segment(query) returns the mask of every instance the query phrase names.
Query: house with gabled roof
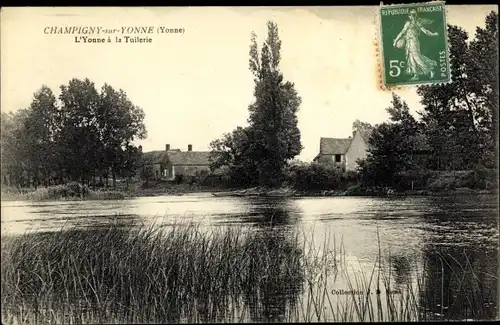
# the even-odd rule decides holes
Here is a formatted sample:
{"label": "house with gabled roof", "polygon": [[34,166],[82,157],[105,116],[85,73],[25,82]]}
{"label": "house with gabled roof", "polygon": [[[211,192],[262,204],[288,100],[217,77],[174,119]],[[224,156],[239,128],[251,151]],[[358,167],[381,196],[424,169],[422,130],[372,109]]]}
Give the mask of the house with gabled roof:
{"label": "house with gabled roof", "polygon": [[176,175],[189,176],[194,176],[202,172],[208,172],[210,165],[210,151],[193,151],[189,150],[185,152],[180,151],[178,152],[168,152],[167,175],[167,179],[174,179]]}
{"label": "house with gabled roof", "polygon": [[313,161],[323,165],[332,166],[347,171],[355,171],[358,167],[357,159],[365,159],[368,152],[368,135],[361,132],[354,131],[352,137],[346,138],[326,138],[324,137],[320,138],[320,147],[318,155],[314,159]]}
{"label": "house with gabled roof", "polygon": [[146,168],[152,173],[151,178],[158,180],[174,180],[177,175],[188,176],[195,176],[199,173],[204,172],[208,172],[210,168],[210,151],[192,151],[192,144],[188,145],[188,150],[183,152],[179,149],[171,149],[168,143],[163,150],[147,152],[143,153],[142,163],[140,164],[140,168],[143,172]]}

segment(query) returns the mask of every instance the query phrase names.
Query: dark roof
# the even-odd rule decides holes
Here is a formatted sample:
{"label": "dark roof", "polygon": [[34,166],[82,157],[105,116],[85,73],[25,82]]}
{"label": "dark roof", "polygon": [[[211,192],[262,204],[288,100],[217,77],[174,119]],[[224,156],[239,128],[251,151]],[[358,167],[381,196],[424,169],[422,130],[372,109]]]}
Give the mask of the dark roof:
{"label": "dark roof", "polygon": [[342,138],[321,138],[320,141],[320,154],[326,155],[341,154],[345,154],[347,151],[349,147],[352,140],[351,138],[344,139]]}
{"label": "dark roof", "polygon": [[143,158],[142,160],[143,164],[158,164],[162,162],[166,157],[167,152],[163,150],[158,150],[160,151],[155,151],[147,152],[143,153]]}
{"label": "dark roof", "polygon": [[210,153],[209,151],[204,152],[200,151],[188,151],[186,152],[169,152],[168,154],[170,162],[174,165],[195,165],[199,166],[201,165],[208,166],[210,163],[209,157]]}
{"label": "dark roof", "polygon": [[152,151],[143,153],[142,163],[145,164],[158,164],[167,160],[168,156],[167,154],[169,154],[173,152],[180,152],[180,149],[172,149],[168,151],[162,150]]}

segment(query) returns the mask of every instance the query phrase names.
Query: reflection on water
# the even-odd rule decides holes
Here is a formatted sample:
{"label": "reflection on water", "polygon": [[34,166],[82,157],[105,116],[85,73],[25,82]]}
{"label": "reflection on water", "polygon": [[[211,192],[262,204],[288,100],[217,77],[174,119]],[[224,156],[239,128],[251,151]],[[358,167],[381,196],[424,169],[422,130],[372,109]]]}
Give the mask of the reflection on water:
{"label": "reflection on water", "polygon": [[[491,195],[452,197],[427,197],[392,199],[344,197],[312,198],[216,198],[209,195],[188,195],[186,196],[137,198],[125,201],[51,202],[35,204],[23,202],[2,202],[2,233],[21,233],[30,229],[36,231],[57,229],[63,226],[74,226],[82,228],[96,227],[116,223],[129,227],[145,222],[155,222],[160,226],[194,221],[206,229],[216,226],[229,227],[236,225],[250,225],[258,238],[254,244],[293,251],[303,247],[294,247],[288,241],[291,235],[298,232],[306,236],[316,246],[321,248],[327,239],[331,250],[341,249],[346,265],[354,266],[366,274],[371,274],[381,254],[384,270],[390,270],[395,287],[404,287],[409,284],[420,285],[421,292],[419,299],[425,318],[466,319],[491,319],[496,317],[498,302],[498,226],[498,197]],[[250,321],[286,321],[295,310],[301,295],[300,264],[293,266],[293,261],[272,260],[273,267],[263,271],[265,280],[247,279],[251,284],[243,294],[243,303],[248,307]],[[329,283],[329,289],[348,290],[349,286],[344,277],[334,277]],[[289,263],[286,269],[279,268],[285,263]],[[257,260],[262,256],[253,256]]]}
{"label": "reflection on water", "polygon": [[300,261],[300,249],[297,242],[293,240],[291,241],[288,233],[281,228],[272,228],[264,230],[259,234],[260,240],[255,241],[255,245],[261,245],[267,248],[267,251],[272,252],[277,249],[281,250],[285,254],[277,254],[269,256],[253,256],[255,265],[259,265],[258,260],[268,258],[271,262],[268,270],[259,270],[259,275],[265,274],[265,277],[258,276],[247,279],[250,285],[245,293],[245,301],[249,307],[250,311],[250,317],[252,322],[274,322],[283,321],[290,318],[297,306],[303,283],[305,276],[303,266]]}

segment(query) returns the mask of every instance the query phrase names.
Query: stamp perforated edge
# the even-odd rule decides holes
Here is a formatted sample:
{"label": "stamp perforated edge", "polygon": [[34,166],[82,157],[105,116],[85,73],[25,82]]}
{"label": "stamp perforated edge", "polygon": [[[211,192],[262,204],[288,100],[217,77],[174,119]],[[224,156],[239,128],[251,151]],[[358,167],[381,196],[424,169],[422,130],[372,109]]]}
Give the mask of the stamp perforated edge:
{"label": "stamp perforated edge", "polygon": [[[377,62],[377,74],[378,78],[377,82],[379,89],[387,91],[402,90],[410,88],[410,89],[421,86],[440,85],[445,85],[453,82],[453,68],[450,56],[450,46],[448,28],[448,7],[444,0],[435,0],[437,1],[432,1],[408,3],[396,4],[398,3],[389,4],[385,4],[381,1],[375,12],[375,36],[374,43]],[[398,7],[405,6],[422,5],[427,3],[439,3],[443,4],[444,9],[444,21],[445,39],[447,51],[446,52],[449,71],[449,76],[448,81],[405,84],[393,86],[387,86],[385,83],[385,73],[383,61],[383,54],[381,28],[381,10],[383,6],[384,8],[391,7]]]}

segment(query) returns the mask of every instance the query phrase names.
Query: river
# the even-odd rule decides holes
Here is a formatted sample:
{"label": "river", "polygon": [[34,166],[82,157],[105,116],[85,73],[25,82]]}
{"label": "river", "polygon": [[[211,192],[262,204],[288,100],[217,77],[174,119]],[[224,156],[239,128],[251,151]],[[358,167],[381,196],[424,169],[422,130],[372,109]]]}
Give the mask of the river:
{"label": "river", "polygon": [[[376,265],[378,256],[383,256],[382,263],[391,266],[396,288],[416,283],[413,264],[425,274],[422,291],[426,297],[426,312],[438,318],[457,319],[493,319],[497,317],[498,297],[498,199],[496,195],[480,195],[394,198],[344,197],[286,198],[226,198],[214,197],[209,194],[191,194],[180,196],[144,197],[118,201],[2,202],[2,234],[19,234],[29,231],[50,231],[59,229],[64,226],[73,226],[91,229],[114,222],[118,222],[131,227],[141,222],[152,222],[161,225],[196,222],[203,228],[244,225],[255,231],[271,229],[270,236],[282,237],[298,231],[314,243],[316,247],[322,247],[326,240],[333,249],[341,248],[344,262],[352,269],[369,275]],[[328,289],[337,299],[352,286],[340,277],[329,282]],[[470,277],[468,291],[481,288],[480,301],[470,301],[458,276]],[[256,321],[271,321],[285,312],[284,307],[271,313],[261,313],[250,320]],[[464,273],[464,265],[470,265],[471,273]]]}

